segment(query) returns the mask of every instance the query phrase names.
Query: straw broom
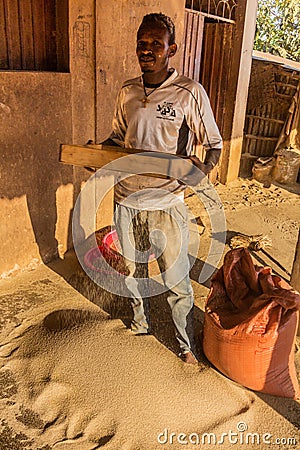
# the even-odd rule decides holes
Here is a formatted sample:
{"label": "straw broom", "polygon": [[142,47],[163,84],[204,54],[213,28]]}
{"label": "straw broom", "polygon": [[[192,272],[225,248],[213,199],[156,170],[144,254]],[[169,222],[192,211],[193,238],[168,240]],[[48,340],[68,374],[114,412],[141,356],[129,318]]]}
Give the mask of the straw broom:
{"label": "straw broom", "polygon": [[[270,254],[265,249],[272,246],[272,242],[270,238],[266,235],[261,234],[253,235],[248,235],[241,233],[237,233],[229,240],[229,245],[232,249],[242,247],[247,248],[251,251],[256,251],[254,252],[261,251],[265,255],[273,262],[286,274],[291,278],[291,273]],[[288,282],[290,280],[284,279]]]}
{"label": "straw broom", "polygon": [[237,233],[236,235],[231,238],[229,244],[232,249],[243,247],[247,248],[251,250],[256,251],[262,250],[272,246],[272,242],[270,238],[266,235],[261,234],[253,235],[248,235],[241,233]]}

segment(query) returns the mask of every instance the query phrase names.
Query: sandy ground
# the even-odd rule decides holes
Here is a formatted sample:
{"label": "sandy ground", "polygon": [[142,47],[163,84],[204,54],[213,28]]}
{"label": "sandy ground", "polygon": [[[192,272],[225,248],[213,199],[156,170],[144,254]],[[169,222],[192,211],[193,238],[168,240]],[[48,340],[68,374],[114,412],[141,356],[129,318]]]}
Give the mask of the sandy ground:
{"label": "sandy ground", "polygon": [[[1,309],[1,332],[0,407],[1,411],[0,450],[96,449],[137,450],[196,448],[207,449],[219,447],[227,450],[247,448],[265,449],[274,448],[281,450],[299,448],[300,405],[297,401],[251,391],[229,380],[212,367],[201,351],[201,336],[204,313],[204,304],[209,288],[209,281],[199,283],[204,261],[210,256],[210,262],[220,266],[225,253],[229,250],[228,244],[222,249],[219,244],[223,237],[211,227],[210,218],[218,204],[208,191],[203,193],[204,205],[191,190],[185,200],[195,218],[191,222],[191,254],[196,233],[200,233],[200,247],[191,275],[195,296],[194,324],[199,367],[185,365],[177,356],[178,350],[171,319],[164,296],[152,298],[150,302],[152,334],[148,336],[133,336],[128,329],[131,313],[126,299],[108,294],[91,282],[79,266],[71,251],[64,259],[0,282]],[[257,264],[271,266],[274,271],[287,280],[291,271],[300,220],[299,193],[295,186],[286,189],[275,185],[265,189],[258,181],[239,180],[229,186],[216,185],[216,190],[223,205],[226,218],[227,240],[237,232],[268,235],[272,241],[272,246],[264,251],[251,253]],[[212,239],[218,242],[213,255],[209,251]],[[300,374],[300,357],[296,351],[296,369]]]}

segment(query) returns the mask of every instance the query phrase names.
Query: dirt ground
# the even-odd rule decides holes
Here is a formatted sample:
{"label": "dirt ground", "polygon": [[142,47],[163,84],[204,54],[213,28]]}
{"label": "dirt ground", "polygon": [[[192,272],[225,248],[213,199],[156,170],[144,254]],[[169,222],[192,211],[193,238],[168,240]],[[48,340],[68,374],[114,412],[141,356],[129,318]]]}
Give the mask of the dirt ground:
{"label": "dirt ground", "polygon": [[[203,324],[205,300],[209,291],[209,280],[202,280],[204,261],[208,260],[214,270],[221,266],[231,237],[239,233],[267,236],[271,241],[270,247],[251,254],[256,264],[271,266],[274,272],[289,282],[300,221],[299,185],[287,186],[272,185],[267,189],[255,180],[240,179],[228,186],[216,185],[213,193],[210,187],[203,187],[198,195],[192,190],[187,191],[186,203],[190,211],[191,233],[190,252],[195,260],[191,275],[195,296],[195,312],[194,325],[199,361],[199,367],[186,366],[178,357],[178,349],[168,308],[161,297],[151,298],[152,335],[135,337],[128,329],[131,311],[125,299],[105,292],[93,283],[80,268],[73,252],[69,252],[64,259],[1,281],[0,286],[1,307],[0,392],[1,423],[0,428],[0,450],[52,450],[86,450],[100,448],[119,450],[143,450],[193,448],[209,449],[213,446],[230,450],[235,448],[294,449],[300,446],[300,401],[255,392],[238,385],[221,374],[208,362],[201,350],[201,336]],[[296,369],[300,380],[300,353],[295,350]],[[201,237],[199,250],[195,250],[196,235]],[[246,431],[254,435],[246,442]],[[226,236],[222,233],[224,216]],[[269,444],[265,438],[266,434],[271,435]],[[182,443],[189,436],[189,442]]]}

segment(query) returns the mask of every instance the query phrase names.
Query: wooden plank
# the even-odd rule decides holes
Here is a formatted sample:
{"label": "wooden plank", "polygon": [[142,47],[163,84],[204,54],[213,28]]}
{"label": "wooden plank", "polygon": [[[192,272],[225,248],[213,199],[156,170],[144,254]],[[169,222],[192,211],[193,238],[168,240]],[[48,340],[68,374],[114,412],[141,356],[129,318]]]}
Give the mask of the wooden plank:
{"label": "wooden plank", "polygon": [[56,47],[57,67],[57,71],[64,72],[69,70],[69,29],[68,27],[69,23],[68,4],[68,0],[61,0],[58,2],[56,2]]}
{"label": "wooden plank", "polygon": [[204,31],[204,18],[202,15],[198,15],[198,24],[197,35],[196,40],[197,38],[196,47],[196,51],[194,69],[194,80],[199,81],[200,75],[201,60],[202,54],[203,35]]}
{"label": "wooden plank", "polygon": [[55,2],[52,0],[44,0],[45,27],[45,44],[47,64],[47,70],[52,71],[57,71],[57,65],[56,42],[56,17]]}
{"label": "wooden plank", "polygon": [[226,114],[225,110],[226,100],[227,93],[229,88],[228,83],[231,67],[232,66],[227,62],[231,60],[231,56],[233,44],[233,30],[234,28],[232,24],[223,24],[223,41],[222,45],[223,47],[222,54],[223,52],[221,71],[220,69],[219,77],[221,81],[220,90],[221,95],[219,95],[219,107],[218,114],[216,114],[216,120],[222,135],[223,135],[223,127],[226,120]]}
{"label": "wooden plank", "polygon": [[197,31],[197,15],[193,14],[192,16],[191,31],[191,37],[190,54],[189,63],[188,76],[193,79],[194,79],[195,58],[196,54]]}
{"label": "wooden plank", "polygon": [[208,87],[207,91],[212,107],[213,111],[215,111],[215,91],[214,87],[215,77],[215,72],[216,50],[216,38],[217,40],[216,32],[216,28],[215,24],[209,24],[211,29],[211,40],[209,41],[210,49],[210,57],[209,64],[210,72],[207,77],[208,81]]}
{"label": "wooden plank", "polygon": [[6,27],[6,23],[4,5],[4,0],[0,0],[0,53],[0,69],[9,69],[8,56],[7,42]]}
{"label": "wooden plank", "polygon": [[284,98],[288,100],[290,99],[291,100],[293,95],[291,94],[287,94],[276,92],[276,96],[281,97],[279,98]]}
{"label": "wooden plank", "polygon": [[245,138],[249,139],[258,140],[273,141],[277,141],[278,139],[278,137],[270,137],[255,135],[247,134],[246,133]]}
{"label": "wooden plank", "polygon": [[4,5],[6,25],[7,41],[9,68],[10,70],[17,69],[22,69],[21,55],[20,34],[19,23],[19,19],[18,0],[4,0]]}
{"label": "wooden plank", "polygon": [[219,122],[219,118],[223,116],[222,111],[223,104],[222,93],[222,87],[224,82],[223,79],[224,74],[223,72],[225,68],[224,63],[224,61],[226,53],[224,50],[224,39],[225,29],[226,25],[222,24],[218,24],[218,28],[219,34],[218,32],[219,40],[219,75],[216,81],[216,87],[217,85],[216,94],[216,105],[214,113],[217,121],[218,120]]}
{"label": "wooden plank", "polygon": [[47,70],[47,62],[45,40],[45,25],[44,4],[44,0],[36,1],[32,0],[33,30],[34,51],[35,65],[35,70]]}
{"label": "wooden plank", "polygon": [[257,119],[274,123],[278,123],[281,124],[285,123],[285,121],[278,119],[274,119],[270,117],[265,117],[252,114],[247,114],[246,117],[249,118]]}
{"label": "wooden plank", "polygon": [[[108,170],[130,174],[142,174],[160,178],[181,178],[189,174],[191,170],[191,159],[184,157],[179,157],[176,155],[159,152],[145,152],[144,150],[132,149],[103,145],[91,145],[83,146],[62,144],[59,161],[63,163],[77,166],[101,168],[114,161],[114,165]],[[182,159],[188,162],[188,164],[183,163]],[[121,158],[127,156],[126,160]],[[146,169],[148,173],[144,173]]]}
{"label": "wooden plank", "polygon": [[183,74],[184,74],[184,70],[185,56],[185,51],[186,33],[186,26],[187,16],[187,12],[185,11],[184,17],[184,21],[183,38],[183,43],[181,55],[180,62],[180,73]]}
{"label": "wooden plank", "polygon": [[214,48],[212,66],[212,73],[215,74],[215,81],[212,85],[211,99],[212,103],[213,110],[215,117],[219,117],[219,105],[221,85],[222,81],[222,77],[220,73],[221,68],[223,68],[223,59],[225,54],[223,46],[223,42],[224,24],[217,23],[216,26],[216,30],[214,42]]}
{"label": "wooden plank", "polygon": [[189,76],[189,67],[190,57],[192,42],[192,32],[193,14],[189,13],[187,15],[186,26],[186,30],[185,51],[184,71],[183,75]]}
{"label": "wooden plank", "polygon": [[[257,136],[259,131],[259,125],[260,121],[258,120],[253,120],[251,129],[249,133],[245,133],[249,135],[253,135]],[[259,153],[257,150],[257,144],[256,140],[252,139],[250,139],[250,141],[249,152],[252,154],[259,155]],[[257,114],[259,110],[261,112],[260,108],[255,108],[254,113],[255,115],[259,115],[261,114]]]}
{"label": "wooden plank", "polygon": [[253,155],[248,153],[243,153],[241,156],[242,159],[257,160],[258,158],[258,156],[257,155]]}
{"label": "wooden plank", "polygon": [[[268,145],[265,143],[269,142],[269,140],[263,139],[257,139],[256,142],[256,154],[260,156],[261,156],[262,150],[263,147]],[[258,132],[254,133],[254,135],[259,136],[265,137],[268,136],[265,131],[265,122],[260,120],[259,121],[258,120],[259,124]],[[266,104],[264,104],[262,108],[262,115],[264,116],[268,115],[266,113]]]}
{"label": "wooden plank", "polygon": [[211,70],[212,48],[211,43],[213,42],[214,36],[212,25],[209,23],[205,25],[203,56],[201,75],[201,82],[209,96],[210,89],[212,76]]}
{"label": "wooden plank", "polygon": [[20,0],[19,3],[19,9],[20,17],[19,22],[20,24],[21,50],[22,68],[26,70],[34,70],[34,47],[33,38],[32,19],[32,15],[31,0]]}
{"label": "wooden plank", "polygon": [[280,82],[282,81],[278,81],[277,80],[276,85],[292,88],[293,89],[297,89],[297,85],[292,84],[288,83]]}
{"label": "wooden plank", "polygon": [[[274,137],[274,139],[274,140],[262,140],[256,141],[260,144],[260,148],[259,155],[262,156],[268,156],[273,154],[275,149],[275,146],[278,140],[278,135],[277,134],[275,135],[271,133],[270,126],[270,122],[262,121],[260,121],[262,125],[262,129],[263,131],[257,135],[261,135],[267,137]],[[271,105],[267,103],[266,108],[264,114],[265,116],[269,116],[269,111],[268,107]],[[275,140],[275,139],[277,136],[277,140]]]}

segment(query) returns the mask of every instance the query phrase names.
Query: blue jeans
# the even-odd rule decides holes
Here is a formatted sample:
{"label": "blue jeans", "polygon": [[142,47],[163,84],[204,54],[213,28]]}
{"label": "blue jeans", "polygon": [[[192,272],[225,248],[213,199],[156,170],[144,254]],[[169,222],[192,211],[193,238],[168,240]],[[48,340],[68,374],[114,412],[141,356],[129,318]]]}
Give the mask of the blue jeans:
{"label": "blue jeans", "polygon": [[134,315],[131,327],[135,333],[147,333],[148,329],[147,316],[143,297],[152,297],[148,289],[148,264],[149,254],[153,252],[157,260],[164,285],[168,294],[167,300],[170,306],[173,320],[176,330],[176,335],[181,351],[185,353],[191,350],[191,343],[186,329],[187,325],[187,317],[193,306],[193,292],[189,276],[189,269],[188,248],[189,234],[187,222],[187,214],[185,205],[180,201],[176,205],[164,210],[139,210],[122,205],[118,205],[115,214],[115,224],[122,251],[129,274],[124,281],[131,294],[131,303]]}

